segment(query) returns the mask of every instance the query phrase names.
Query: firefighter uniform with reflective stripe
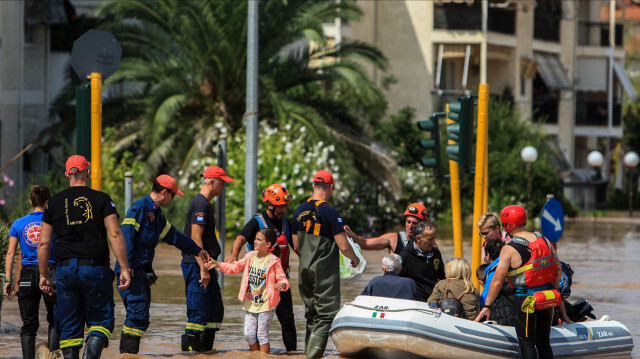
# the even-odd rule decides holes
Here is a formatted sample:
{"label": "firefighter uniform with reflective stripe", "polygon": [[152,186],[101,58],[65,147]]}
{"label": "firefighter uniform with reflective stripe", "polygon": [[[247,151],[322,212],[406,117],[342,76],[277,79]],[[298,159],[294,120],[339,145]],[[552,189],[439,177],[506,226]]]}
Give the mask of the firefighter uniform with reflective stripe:
{"label": "firefighter uniform with reflective stripe", "polygon": [[[126,243],[129,266],[133,271],[130,287],[119,291],[126,309],[126,316],[122,333],[141,337],[149,326],[149,310],[151,299],[151,292],[150,287],[157,279],[152,266],[156,247],[161,240],[175,246],[184,252],[197,255],[202,249],[167,221],[162,212],[149,195],[133,203],[122,223],[121,228]],[[116,261],[115,272],[120,274],[120,265]]]}
{"label": "firefighter uniform with reflective stripe", "polygon": [[328,337],[330,326],[340,307],[339,248],[333,237],[344,232],[342,220],[338,211],[326,202],[309,198],[296,209],[293,220],[293,227],[299,238],[299,259],[299,284],[300,294],[305,305],[305,315],[307,322],[307,335],[313,335],[321,337]]}

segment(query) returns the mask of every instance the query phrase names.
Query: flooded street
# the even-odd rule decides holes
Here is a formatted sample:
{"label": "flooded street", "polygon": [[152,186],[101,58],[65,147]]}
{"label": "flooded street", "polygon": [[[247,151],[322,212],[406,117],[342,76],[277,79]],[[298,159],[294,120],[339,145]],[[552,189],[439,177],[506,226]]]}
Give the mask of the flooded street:
{"label": "flooded street", "polygon": [[[598,318],[606,314],[626,325],[633,334],[635,347],[632,355],[640,357],[640,312],[636,301],[639,293],[640,281],[637,274],[640,261],[640,220],[636,219],[634,223],[603,222],[602,220],[582,219],[578,221],[567,220],[563,237],[558,244],[560,259],[571,264],[574,271],[571,302],[583,296],[591,303]],[[180,267],[180,251],[173,247],[163,244],[158,247],[154,267],[159,277],[157,284],[152,289],[151,325],[142,340],[140,350],[141,355],[128,357],[177,357],[201,358],[214,355],[180,352],[180,336],[184,331],[186,315],[184,284]],[[217,333],[214,348],[219,352],[215,356],[221,358],[256,358],[273,357],[304,358],[302,350],[294,354],[284,353],[279,324],[275,318],[270,333],[272,355],[250,354],[243,334],[243,321],[244,313],[237,299],[240,275],[225,275],[224,291],[225,315],[221,331]],[[17,303],[15,299],[3,302],[0,332],[0,358],[21,358],[19,334],[20,321]],[[369,251],[364,253],[368,262],[367,269],[361,278],[342,281],[342,304],[359,294],[371,278],[380,275],[380,261],[386,251]],[[292,258],[292,284],[294,307],[298,332],[298,349],[304,346],[304,308],[297,289],[297,258],[294,254]],[[111,344],[103,353],[104,358],[119,357],[118,347],[124,316],[124,307],[116,291],[116,325]],[[450,230],[443,228],[439,233],[437,242],[446,261],[455,255]],[[329,341],[325,358],[340,358]],[[38,343],[46,341],[46,327],[41,327],[38,333]],[[469,258],[472,246],[467,242],[464,247],[464,255]],[[41,309],[41,324],[46,323],[44,309]],[[227,242],[226,247],[228,253],[232,242]]]}

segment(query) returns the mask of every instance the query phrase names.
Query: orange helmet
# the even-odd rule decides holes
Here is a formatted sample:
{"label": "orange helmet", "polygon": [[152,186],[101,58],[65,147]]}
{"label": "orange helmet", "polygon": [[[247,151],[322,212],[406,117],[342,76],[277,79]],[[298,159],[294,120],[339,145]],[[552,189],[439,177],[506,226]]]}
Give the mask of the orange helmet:
{"label": "orange helmet", "polygon": [[425,206],[419,203],[411,203],[406,209],[404,213],[404,216],[413,216],[421,220],[428,220],[427,211],[425,207]]}
{"label": "orange helmet", "polygon": [[294,198],[283,185],[279,184],[271,184],[263,193],[264,202],[269,202],[274,205],[282,205],[287,204]]}
{"label": "orange helmet", "polygon": [[523,207],[516,205],[509,205],[504,208],[501,212],[501,221],[504,228],[507,232],[511,232],[515,228],[519,226],[523,225],[527,223],[527,215],[525,210]]}

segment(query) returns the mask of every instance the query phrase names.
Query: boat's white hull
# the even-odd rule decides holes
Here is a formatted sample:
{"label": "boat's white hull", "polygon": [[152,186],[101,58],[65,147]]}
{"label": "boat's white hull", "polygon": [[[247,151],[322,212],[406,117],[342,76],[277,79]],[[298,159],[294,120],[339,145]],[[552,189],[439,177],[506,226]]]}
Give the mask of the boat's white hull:
{"label": "boat's white hull", "polygon": [[[347,356],[364,355],[371,357],[394,358],[420,357],[433,358],[476,358],[499,357],[512,358],[520,356],[518,344],[514,328],[486,323],[479,323],[446,315],[422,302],[367,296],[358,296],[354,301],[346,304],[339,312],[334,321],[330,332],[333,343],[342,354]],[[629,330],[622,324],[605,316],[599,320],[552,327],[551,341],[555,357],[606,357],[630,354],[633,348],[633,341]]]}

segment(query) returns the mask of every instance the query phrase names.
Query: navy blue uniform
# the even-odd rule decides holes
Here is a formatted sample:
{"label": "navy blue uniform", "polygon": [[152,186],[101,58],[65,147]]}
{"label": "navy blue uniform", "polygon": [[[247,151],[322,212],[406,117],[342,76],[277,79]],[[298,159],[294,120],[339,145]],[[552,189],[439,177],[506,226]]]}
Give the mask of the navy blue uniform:
{"label": "navy blue uniform", "polygon": [[[119,291],[127,312],[123,329],[123,333],[141,337],[149,326],[149,310],[151,298],[150,284],[156,279],[152,265],[156,247],[161,240],[177,247],[183,251],[189,253],[198,254],[202,249],[167,221],[162,212],[149,194],[132,205],[122,223],[121,228],[126,244],[129,267],[133,270],[130,287]],[[120,274],[120,264],[116,262],[115,272]]]}
{"label": "navy blue uniform", "polygon": [[114,312],[113,287],[114,273],[109,266],[109,247],[104,219],[113,214],[117,215],[116,206],[108,195],[85,186],[73,186],[58,193],[50,199],[43,215],[42,221],[52,226],[56,238],[54,256],[57,266],[56,274],[57,304],[55,310],[55,319],[56,329],[61,335],[60,349],[79,347],[83,345],[85,323],[89,328],[88,337],[95,336],[100,337],[108,345],[110,336],[114,327]]}
{"label": "navy blue uniform", "polygon": [[[181,265],[185,282],[185,292],[187,308],[187,323],[185,329],[185,334],[193,334],[197,335],[204,332],[214,332],[219,330],[224,316],[224,306],[222,300],[221,289],[217,280],[217,271],[213,269],[209,270],[210,280],[207,288],[202,287],[200,283],[201,278],[199,266],[194,255],[187,253],[182,253],[183,259]],[[204,195],[198,193],[187,209],[184,233],[190,237],[192,223],[204,226],[202,238],[204,248],[212,258],[217,259],[221,252],[215,231],[215,220],[211,204]]]}
{"label": "navy blue uniform", "polygon": [[400,255],[402,259],[403,266],[400,275],[403,277],[407,277],[412,279],[416,282],[418,293],[416,300],[422,301],[426,301],[431,294],[436,283],[440,280],[446,278],[444,268],[444,263],[442,259],[441,253],[437,247],[433,247],[429,252],[425,253],[418,249],[414,240],[410,240],[406,247],[403,250]]}

